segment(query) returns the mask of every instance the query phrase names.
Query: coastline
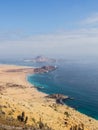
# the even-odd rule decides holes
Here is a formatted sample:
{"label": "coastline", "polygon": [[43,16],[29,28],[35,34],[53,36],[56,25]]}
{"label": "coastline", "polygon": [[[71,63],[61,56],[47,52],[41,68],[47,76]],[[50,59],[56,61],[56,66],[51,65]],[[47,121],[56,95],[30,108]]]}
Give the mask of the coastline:
{"label": "coastline", "polygon": [[[98,116],[96,112],[95,113],[89,112],[89,108],[87,112],[86,109],[87,111],[87,106],[85,106],[81,108],[77,107],[79,105],[76,105],[75,103],[77,102],[76,96],[75,99],[73,94],[73,98],[71,98],[72,99],[74,100],[70,101],[70,99],[71,95],[71,94],[66,95],[68,94],[66,92],[66,94],[59,92],[58,91],[58,90],[57,90],[53,89],[57,87],[57,89],[58,89],[57,84],[53,83],[55,82],[53,80],[50,87],[50,83],[51,81],[47,79],[49,78],[49,76],[52,77],[50,76],[55,76],[55,74],[53,75],[51,75],[51,72],[48,76],[47,78],[47,74],[42,74],[42,77],[40,73],[39,74],[35,74],[31,75],[28,77],[28,81],[32,84],[36,86],[35,87],[38,91],[48,94],[48,95],[53,94],[60,94],[64,95],[63,94],[68,96],[68,95],[70,95],[69,98],[68,102],[67,100],[64,100],[66,101],[61,103],[67,105],[72,108],[73,108],[82,114],[84,114],[88,116],[93,118],[98,121]],[[63,85],[59,84],[59,87]],[[78,104],[81,105],[81,104],[82,103]],[[71,104],[75,104],[73,105]],[[66,87],[66,84],[65,85]],[[82,99],[82,96],[81,97]]]}
{"label": "coastline", "polygon": [[[81,113],[66,105],[62,106],[64,105],[56,104],[54,99],[46,99],[45,97],[47,94],[38,91],[32,84],[28,82],[27,77],[29,75],[34,73],[34,68],[30,67],[27,68],[26,66],[6,65],[0,65],[0,85],[3,86],[4,86],[4,90],[2,90],[2,94],[0,94],[0,101],[2,102],[3,106],[6,105],[7,105],[7,108],[3,108],[2,106],[3,111],[6,113],[6,117],[10,116],[9,115],[9,113],[12,109],[16,108],[12,115],[10,115],[14,118],[17,118],[17,115],[21,113],[21,111],[25,111],[25,112],[28,116],[29,117],[28,124],[32,124],[35,122],[32,122],[32,117],[38,121],[39,121],[40,117],[42,118],[43,122],[47,123],[50,126],[55,130],[69,130],[69,129],[71,126],[72,125],[83,123],[85,126],[85,130],[98,130],[98,121]],[[65,119],[69,120],[68,121],[67,126],[65,123]],[[69,118],[65,113],[65,112],[69,113]],[[8,83],[12,84],[8,86]],[[19,86],[15,87],[15,84]],[[9,103],[6,104],[6,101],[7,102]],[[10,108],[8,107],[10,104]]]}

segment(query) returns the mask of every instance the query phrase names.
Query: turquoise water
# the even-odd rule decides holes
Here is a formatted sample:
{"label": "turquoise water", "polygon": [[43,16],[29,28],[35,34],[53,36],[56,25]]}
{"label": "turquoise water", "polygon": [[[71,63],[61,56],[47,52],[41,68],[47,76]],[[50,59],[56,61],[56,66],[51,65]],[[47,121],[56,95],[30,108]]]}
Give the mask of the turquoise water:
{"label": "turquoise water", "polygon": [[65,63],[58,64],[58,69],[52,72],[41,74],[36,74],[29,76],[28,77],[28,81],[36,86],[38,90],[48,94],[59,93],[67,95],[74,98],[74,100],[72,100],[66,101],[66,104],[89,116],[90,116],[98,120],[98,65],[93,63],[88,63],[80,64],[82,63],[77,63],[63,62]]}

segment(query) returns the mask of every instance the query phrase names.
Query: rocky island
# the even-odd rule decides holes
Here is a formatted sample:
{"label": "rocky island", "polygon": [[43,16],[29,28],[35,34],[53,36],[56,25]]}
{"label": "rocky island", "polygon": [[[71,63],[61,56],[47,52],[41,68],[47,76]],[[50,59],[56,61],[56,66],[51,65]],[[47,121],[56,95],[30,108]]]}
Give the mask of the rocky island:
{"label": "rocky island", "polygon": [[57,60],[53,58],[49,58],[45,56],[37,56],[37,57],[30,59],[23,60],[26,62],[30,62],[41,63],[55,63],[56,61]]}

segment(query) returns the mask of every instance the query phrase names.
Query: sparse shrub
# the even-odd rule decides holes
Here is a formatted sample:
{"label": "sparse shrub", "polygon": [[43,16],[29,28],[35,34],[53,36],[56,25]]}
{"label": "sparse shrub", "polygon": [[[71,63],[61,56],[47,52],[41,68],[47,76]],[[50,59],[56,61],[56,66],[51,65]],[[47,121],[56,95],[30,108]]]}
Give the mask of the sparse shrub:
{"label": "sparse shrub", "polygon": [[33,126],[34,130],[52,130],[48,125],[43,123],[41,119],[40,117],[40,119],[37,123],[33,117],[35,123],[34,128]]}
{"label": "sparse shrub", "polygon": [[24,124],[26,124],[28,120],[28,119],[27,115],[24,122],[26,123]]}
{"label": "sparse shrub", "polygon": [[82,124],[80,125],[75,125],[70,127],[70,130],[84,130],[84,125]]}
{"label": "sparse shrub", "polygon": [[45,126],[44,125],[41,120],[41,117],[39,122],[38,122],[40,130],[41,129]]}
{"label": "sparse shrub", "polygon": [[35,119],[33,118],[32,119],[32,120],[35,124]]}
{"label": "sparse shrub", "polygon": [[64,114],[68,117],[71,115],[67,112],[64,112]]}
{"label": "sparse shrub", "polygon": [[28,119],[27,115],[25,118],[25,112],[22,112],[22,114],[17,116],[18,121],[24,122],[26,124],[28,120]]}
{"label": "sparse shrub", "polygon": [[22,112],[21,121],[24,122],[25,118],[24,120],[25,116],[25,112]]}

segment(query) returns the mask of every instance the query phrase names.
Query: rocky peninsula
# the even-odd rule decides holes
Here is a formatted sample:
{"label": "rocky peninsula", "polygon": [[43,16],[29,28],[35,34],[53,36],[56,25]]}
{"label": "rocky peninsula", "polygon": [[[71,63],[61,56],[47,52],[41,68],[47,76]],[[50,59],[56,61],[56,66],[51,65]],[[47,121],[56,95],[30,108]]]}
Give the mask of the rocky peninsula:
{"label": "rocky peninsula", "polygon": [[68,100],[72,100],[73,99],[68,96],[66,96],[62,94],[51,94],[45,97],[50,98],[55,99],[55,100],[57,104],[61,104],[64,105],[64,101],[70,99]]}
{"label": "rocky peninsula", "polygon": [[39,68],[35,68],[34,71],[34,73],[45,73],[53,71],[58,68],[55,66],[43,66]]}

